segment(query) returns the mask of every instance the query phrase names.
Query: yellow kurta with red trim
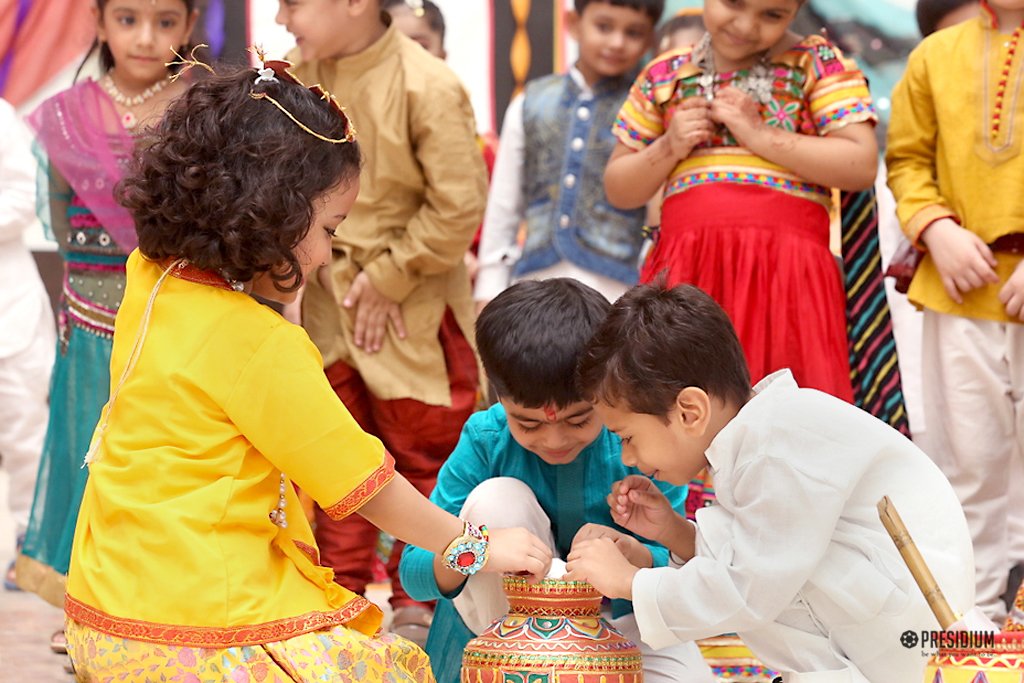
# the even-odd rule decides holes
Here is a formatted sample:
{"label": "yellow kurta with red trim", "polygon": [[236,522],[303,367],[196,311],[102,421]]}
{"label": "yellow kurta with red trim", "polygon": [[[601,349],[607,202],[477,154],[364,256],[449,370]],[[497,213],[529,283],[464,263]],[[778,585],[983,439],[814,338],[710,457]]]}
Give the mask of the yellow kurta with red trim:
{"label": "yellow kurta with red trim", "polygon": [[[378,439],[363,432],[337,398],[323,374],[321,357],[304,331],[246,295],[169,276],[156,297],[141,354],[109,411],[109,424],[93,464],[79,514],[67,586],[66,611],[71,618],[111,635],[140,640],[213,648],[268,642],[343,623],[370,635],[379,629],[382,614],[374,605],[332,582],[332,570],[318,566],[314,538],[291,483],[297,484],[335,517],[347,515],[374,496],[394,475],[393,462]],[[128,260],[126,294],[117,318],[111,362],[112,392],[127,362],[150,295],[162,269],[134,252]],[[280,529],[268,516],[277,507],[282,472],[286,477],[285,495],[289,526]]]}

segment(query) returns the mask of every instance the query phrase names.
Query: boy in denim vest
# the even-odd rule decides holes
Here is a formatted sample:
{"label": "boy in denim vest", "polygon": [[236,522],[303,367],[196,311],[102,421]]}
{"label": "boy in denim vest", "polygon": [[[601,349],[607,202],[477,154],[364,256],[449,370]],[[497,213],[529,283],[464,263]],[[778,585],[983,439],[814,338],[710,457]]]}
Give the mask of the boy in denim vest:
{"label": "boy in denim vest", "polygon": [[[579,60],[566,72],[529,81],[522,96],[513,99],[506,113],[483,226],[479,255],[480,267],[474,293],[478,310],[515,280],[566,277],[579,279],[613,301],[638,280],[637,261],[642,241],[643,209],[621,211],[608,204],[603,185],[603,171],[616,142],[610,130],[650,42],[664,6],[664,0],[575,0],[575,10],[567,15],[570,34],[579,42]],[[519,225],[525,224],[525,242],[518,244]]]}

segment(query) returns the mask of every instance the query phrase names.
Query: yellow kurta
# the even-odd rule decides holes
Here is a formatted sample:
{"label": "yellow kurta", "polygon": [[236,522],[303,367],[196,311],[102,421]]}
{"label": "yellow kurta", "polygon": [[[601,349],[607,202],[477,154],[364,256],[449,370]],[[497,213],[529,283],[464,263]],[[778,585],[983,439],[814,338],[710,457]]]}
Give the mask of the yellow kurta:
{"label": "yellow kurta", "polygon": [[341,360],[355,367],[374,396],[381,399],[409,398],[433,405],[451,405],[444,355],[437,336],[445,308],[450,306],[464,335],[473,344],[472,294],[462,260],[483,215],[486,198],[486,169],[476,144],[474,117],[464,88],[449,68],[391,26],[379,40],[360,53],[338,59],[298,64],[291,70],[307,84],[320,83],[337,96],[353,119],[364,156],[359,197],[334,242],[333,283],[339,298],[348,290],[354,277],[364,269],[377,290],[399,304],[409,336],[400,341],[390,328],[381,351],[368,355],[353,344],[353,313],[340,307],[315,281],[307,287],[303,308],[304,324],[328,365]]}
{"label": "yellow kurta", "polygon": [[[1002,235],[1024,231],[1024,202],[1020,201],[1024,180],[1024,155],[1020,154],[1024,120],[1024,94],[1021,90],[1023,50],[1019,47],[1010,67],[998,128],[994,128],[996,95],[1008,52],[1009,35],[996,28],[992,17],[984,12],[982,16],[929,36],[911,53],[906,72],[895,88],[887,149],[888,182],[897,200],[897,212],[907,237],[923,249],[919,239],[923,230],[934,221],[948,216],[989,244]],[[907,295],[916,305],[947,314],[1010,322],[997,293],[1021,260],[1020,256],[997,252],[999,282],[963,294],[964,303],[958,306],[946,293],[932,258],[925,257]]]}
{"label": "yellow kurta", "polygon": [[[320,356],[304,331],[244,294],[168,277],[156,298],[142,352],[109,412],[109,424],[93,465],[79,514],[68,580],[66,609],[70,618],[107,634],[137,640],[216,648],[275,641],[343,623],[370,635],[378,630],[382,616],[375,606],[332,582],[333,570],[317,566],[315,540],[290,482],[295,482],[333,516],[341,518],[375,495],[393,476],[393,462],[377,439],[361,431],[334,393],[324,375]],[[128,360],[149,296],[163,269],[134,252],[128,260],[125,296],[116,323],[111,364],[112,392]],[[288,527],[282,529],[268,518],[277,505],[282,472],[288,479],[285,490]]]}

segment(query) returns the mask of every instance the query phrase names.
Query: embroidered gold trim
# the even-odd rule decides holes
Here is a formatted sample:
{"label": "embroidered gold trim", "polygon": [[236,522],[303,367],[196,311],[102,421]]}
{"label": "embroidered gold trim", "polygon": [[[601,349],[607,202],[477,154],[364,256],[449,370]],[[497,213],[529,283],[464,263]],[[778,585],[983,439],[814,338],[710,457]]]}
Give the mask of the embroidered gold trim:
{"label": "embroidered gold trim", "polygon": [[126,639],[180,646],[218,648],[245,646],[284,640],[306,633],[348,623],[373,606],[367,599],[357,596],[339,610],[328,612],[314,612],[275,621],[235,627],[210,627],[163,624],[145,621],[114,617],[81,602],[67,594],[65,601],[65,612],[68,618],[109,635]]}
{"label": "embroidered gold trim", "polygon": [[337,520],[343,519],[373,497],[387,484],[392,480],[395,474],[394,458],[385,450],[385,461],[363,481],[360,485],[338,502],[324,510],[332,519]]}

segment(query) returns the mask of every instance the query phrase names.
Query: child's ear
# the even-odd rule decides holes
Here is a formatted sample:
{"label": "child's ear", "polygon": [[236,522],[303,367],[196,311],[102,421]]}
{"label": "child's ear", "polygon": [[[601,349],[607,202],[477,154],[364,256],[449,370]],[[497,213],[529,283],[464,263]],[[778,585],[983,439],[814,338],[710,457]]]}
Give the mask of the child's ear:
{"label": "child's ear", "polygon": [[580,26],[581,16],[574,10],[568,10],[565,15],[565,22],[566,28],[569,34],[574,41],[579,42],[580,36]]}
{"label": "child's ear", "polygon": [[96,4],[92,4],[90,8],[93,18],[96,23],[97,41],[102,44],[106,39],[106,32],[103,23],[102,13]]}
{"label": "child's ear", "polygon": [[703,390],[697,387],[686,387],[677,394],[674,408],[678,419],[684,430],[691,436],[702,436],[710,421],[711,413],[711,401],[709,395]]}

